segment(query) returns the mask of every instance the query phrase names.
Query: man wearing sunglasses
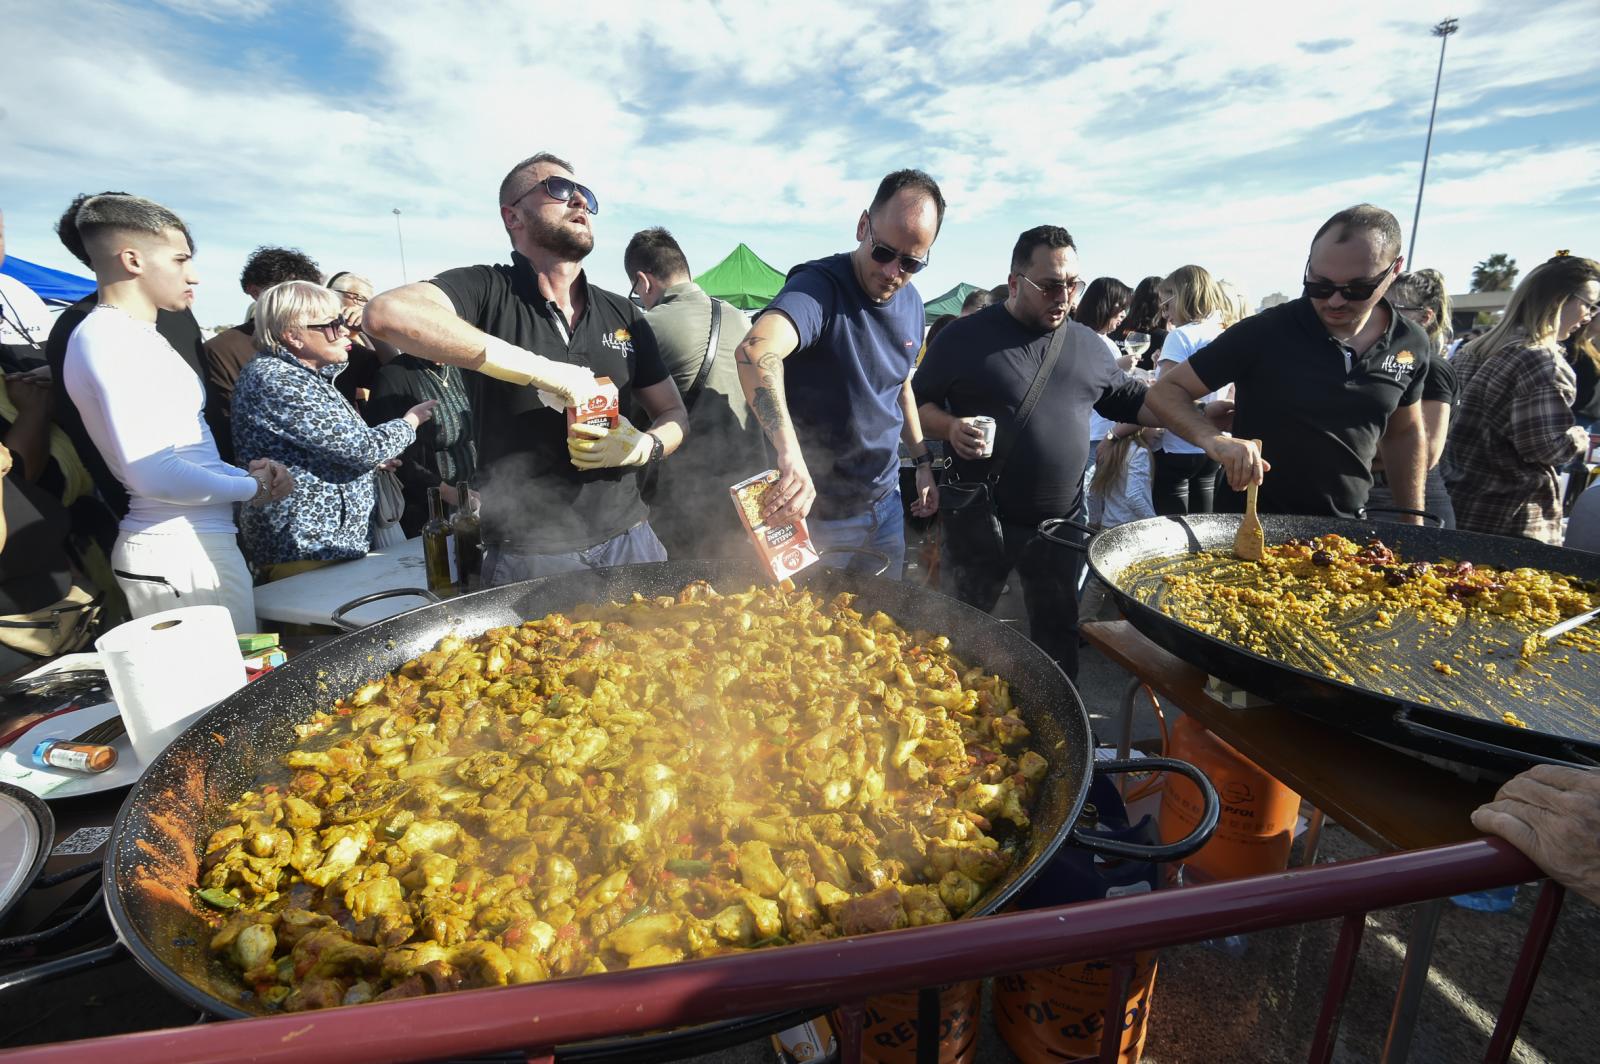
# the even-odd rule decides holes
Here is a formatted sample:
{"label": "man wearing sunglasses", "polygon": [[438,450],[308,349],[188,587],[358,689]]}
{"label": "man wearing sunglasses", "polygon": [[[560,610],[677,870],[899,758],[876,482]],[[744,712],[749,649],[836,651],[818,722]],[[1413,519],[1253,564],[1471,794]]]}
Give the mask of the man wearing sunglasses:
{"label": "man wearing sunglasses", "polygon": [[[626,297],[590,285],[581,264],[594,245],[590,218],[600,211],[596,194],[575,180],[570,163],[542,152],[513,166],[500,186],[499,211],[513,248],[511,263],[460,268],[377,296],[369,302],[363,319],[368,331],[415,356],[479,371],[469,377],[477,436],[486,586],[610,565],[666,560],[666,552],[649,525],[638,482],[643,467],[673,453],[684,438],[687,422],[682,400],[662,363],[650,326]],[[569,437],[564,408],[585,403],[598,392],[596,377],[608,377],[618,390],[623,418],[610,431],[579,425]],[[647,431],[634,427],[627,415],[638,409],[650,420]]]}
{"label": "man wearing sunglasses", "polygon": [[[1372,484],[1372,458],[1381,454],[1397,508],[1421,510],[1426,447],[1420,400],[1430,344],[1421,328],[1394,310],[1384,297],[1402,267],[1400,229],[1393,215],[1367,203],[1335,213],[1315,234],[1305,269],[1302,296],[1239,322],[1152,387],[1146,403],[1165,425],[1201,448],[1225,470],[1231,490],[1218,493],[1218,510],[1241,511],[1245,486],[1260,483],[1258,506],[1263,512],[1357,517]],[[1231,382],[1236,386],[1233,438],[1220,434],[1195,408],[1192,401]],[[1422,518],[1407,515],[1401,520],[1419,524]],[[1263,441],[1259,452],[1250,439]]]}
{"label": "man wearing sunglasses", "polygon": [[[947,510],[941,567],[947,593],[985,612],[994,608],[1013,569],[1018,573],[1029,624],[1029,637],[1075,679],[1078,670],[1077,581],[1083,557],[1041,541],[1036,530],[1045,519],[1083,517],[1083,475],[1088,455],[1090,414],[1096,411],[1115,422],[1154,421],[1143,409],[1145,385],[1122,372],[1100,335],[1069,317],[1086,287],[1073,238],[1064,227],[1044,224],[1021,233],[1012,252],[1007,299],[951,323],[931,346],[912,380],[922,425],[929,438],[945,438],[954,454],[953,481],[972,485],[994,481],[986,496],[978,501],[985,534],[962,536],[964,510]],[[996,434],[992,450],[973,421],[978,417],[993,418]],[[1025,420],[1019,416],[1038,379],[1039,392]],[[991,531],[990,511],[1001,527],[998,543]],[[1054,362],[1046,366],[1053,344],[1059,341]]]}
{"label": "man wearing sunglasses", "polygon": [[[925,266],[942,222],[945,202],[935,181],[920,170],[900,170],[886,176],[856,226],[856,249],[797,266],[776,298],[759,316],[735,353],[744,393],[773,446],[780,479],[768,493],[765,520],[775,525],[809,517],[810,538],[822,548],[843,547],[875,551],[889,557],[888,576],[899,579],[904,561],[904,524],[899,487],[899,444],[903,442],[917,466],[912,514],[928,517],[938,509],[930,453],[924,443],[909,380],[924,330],[923,301],[909,280]],[[871,572],[878,567],[859,554],[848,561],[849,568]]]}

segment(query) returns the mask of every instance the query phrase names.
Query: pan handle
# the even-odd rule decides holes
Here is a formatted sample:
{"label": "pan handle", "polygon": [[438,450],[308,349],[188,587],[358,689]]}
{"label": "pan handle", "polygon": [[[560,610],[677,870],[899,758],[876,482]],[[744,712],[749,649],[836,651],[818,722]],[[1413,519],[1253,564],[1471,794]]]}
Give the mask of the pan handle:
{"label": "pan handle", "polygon": [[412,596],[424,598],[430,603],[437,603],[443,600],[429,590],[420,588],[401,588],[372,593],[347,602],[332,611],[330,619],[334,625],[347,631],[358,631],[362,626],[345,620],[345,615],[362,606],[378,601],[390,598]]}
{"label": "pan handle", "polygon": [[1452,731],[1421,723],[1403,715],[1397,715],[1395,719],[1401,727],[1415,736],[1469,749],[1481,754],[1487,754],[1502,760],[1525,764],[1537,762],[1580,769],[1592,770],[1597,766],[1594,761],[1575,761],[1558,759],[1535,752],[1507,747]]}
{"label": "pan handle", "polygon": [[1367,520],[1370,513],[1391,513],[1404,515],[1419,516],[1425,520],[1434,522],[1436,527],[1442,528],[1444,523],[1442,518],[1428,511],[1394,507],[1363,507],[1358,509],[1357,513],[1358,519]]}
{"label": "pan handle", "polygon": [[1200,791],[1204,806],[1198,823],[1189,836],[1171,843],[1153,846],[1122,842],[1099,837],[1090,832],[1074,827],[1069,836],[1070,844],[1103,856],[1160,863],[1180,860],[1197,852],[1211,837],[1217,827],[1220,815],[1220,800],[1210,780],[1196,767],[1184,761],[1165,757],[1148,757],[1137,759],[1096,760],[1093,771],[1108,774],[1116,774],[1156,770],[1176,772],[1190,780]]}
{"label": "pan handle", "polygon": [[831,554],[854,554],[868,557],[878,564],[876,571],[869,574],[876,577],[885,575],[891,562],[888,555],[882,552],[866,548],[843,546],[823,548],[817,552],[820,559]]}
{"label": "pan handle", "polygon": [[1070,518],[1052,518],[1041,523],[1037,528],[1037,534],[1048,541],[1083,553],[1087,553],[1087,544],[1068,539],[1055,533],[1064,526],[1080,532],[1090,537],[1096,534],[1096,530],[1085,524]]}

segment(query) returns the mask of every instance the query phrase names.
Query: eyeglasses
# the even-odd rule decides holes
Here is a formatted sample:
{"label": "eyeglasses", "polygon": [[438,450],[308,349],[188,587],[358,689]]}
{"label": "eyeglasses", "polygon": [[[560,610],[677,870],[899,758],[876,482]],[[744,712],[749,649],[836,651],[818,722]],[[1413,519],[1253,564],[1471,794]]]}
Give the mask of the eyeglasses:
{"label": "eyeglasses", "polygon": [[596,196],[589,188],[568,178],[557,175],[552,175],[536,183],[508,205],[514,206],[534,191],[541,188],[555,201],[565,203],[569,202],[575,197],[581,197],[587,210],[591,215],[598,214],[599,205]]}
{"label": "eyeglasses", "polygon": [[348,321],[341,316],[325,323],[309,323],[302,327],[309,330],[319,330],[327,340],[332,341],[338,338],[340,330],[350,331],[351,327]]}
{"label": "eyeglasses", "polygon": [[867,239],[872,242],[870,257],[879,264],[887,264],[898,259],[900,268],[904,273],[913,274],[919,272],[929,264],[927,258],[919,258],[903,253],[888,245],[876,241],[872,231],[870,215],[867,220]]}
{"label": "eyeglasses", "polygon": [[334,289],[334,291],[343,298],[351,301],[357,304],[366,304],[368,301],[368,297],[352,291]]}
{"label": "eyeglasses", "polygon": [[[1370,279],[1357,280],[1343,284],[1335,284],[1324,281],[1303,280],[1303,291],[1305,296],[1312,299],[1327,299],[1337,292],[1350,302],[1363,302],[1370,298],[1399,260],[1398,256],[1390,265]],[[1309,272],[1309,260],[1305,269]]]}
{"label": "eyeglasses", "polygon": [[1061,300],[1070,296],[1074,300],[1081,296],[1088,284],[1080,278],[1053,281],[1041,284],[1024,274],[1018,274],[1043,295],[1052,300]]}

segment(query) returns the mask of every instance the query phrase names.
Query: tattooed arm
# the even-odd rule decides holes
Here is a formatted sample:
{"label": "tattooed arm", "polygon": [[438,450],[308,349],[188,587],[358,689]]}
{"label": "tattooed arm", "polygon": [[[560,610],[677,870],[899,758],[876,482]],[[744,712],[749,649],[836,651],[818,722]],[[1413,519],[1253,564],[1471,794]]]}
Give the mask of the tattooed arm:
{"label": "tattooed arm", "polygon": [[814,484],[801,453],[798,439],[788,411],[784,389],[782,361],[798,348],[799,336],[790,320],[783,312],[773,311],[761,315],[736,349],[735,358],[741,385],[747,401],[773,447],[780,479],[767,494],[763,517],[771,524],[789,523],[808,514],[816,496]]}

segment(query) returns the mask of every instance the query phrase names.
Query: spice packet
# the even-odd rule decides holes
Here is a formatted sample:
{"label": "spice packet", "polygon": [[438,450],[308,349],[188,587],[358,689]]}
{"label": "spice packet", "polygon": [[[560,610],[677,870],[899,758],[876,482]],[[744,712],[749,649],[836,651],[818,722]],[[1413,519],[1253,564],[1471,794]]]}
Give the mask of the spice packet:
{"label": "spice packet", "polygon": [[777,581],[789,578],[820,559],[812,543],[804,520],[776,527],[767,526],[761,516],[766,494],[779,478],[778,470],[771,469],[729,487],[730,494],[765,570]]}
{"label": "spice packet", "polygon": [[597,391],[588,400],[582,409],[570,406],[566,407],[566,420],[570,437],[574,425],[583,424],[611,430],[618,426],[620,415],[619,390],[610,377],[596,377]]}

